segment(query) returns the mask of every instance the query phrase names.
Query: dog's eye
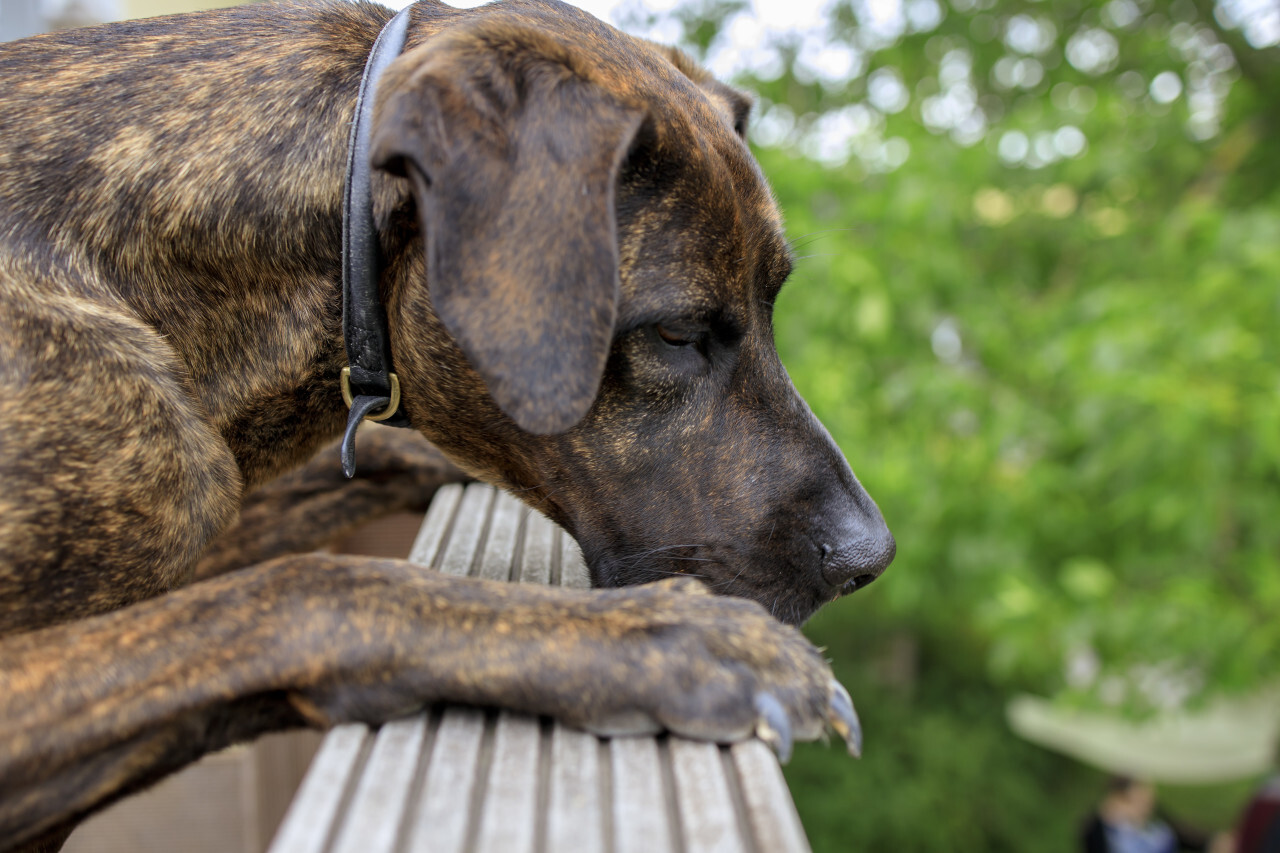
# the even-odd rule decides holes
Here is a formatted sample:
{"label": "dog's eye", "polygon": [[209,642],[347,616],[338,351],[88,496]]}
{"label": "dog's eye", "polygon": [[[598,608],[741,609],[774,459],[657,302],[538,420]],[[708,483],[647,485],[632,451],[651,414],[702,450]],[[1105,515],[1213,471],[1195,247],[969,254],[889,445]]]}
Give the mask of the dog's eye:
{"label": "dog's eye", "polygon": [[660,324],[655,324],[653,328],[655,332],[662,341],[673,347],[688,347],[697,345],[701,340],[704,333],[698,330],[679,328],[674,328]]}

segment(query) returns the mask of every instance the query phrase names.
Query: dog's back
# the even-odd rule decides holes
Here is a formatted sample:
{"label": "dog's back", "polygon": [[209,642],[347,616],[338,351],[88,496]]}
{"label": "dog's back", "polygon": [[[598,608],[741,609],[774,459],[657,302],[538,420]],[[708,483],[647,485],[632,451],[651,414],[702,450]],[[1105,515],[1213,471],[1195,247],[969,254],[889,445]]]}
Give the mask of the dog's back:
{"label": "dog's back", "polygon": [[[336,231],[325,231],[339,203],[345,160],[346,134],[367,48],[386,14],[370,4],[332,3],[317,5],[262,5],[107,25],[0,45],[0,252],[23,254],[31,263],[90,263],[121,285],[167,287],[157,280],[217,266],[219,279],[253,281],[272,265],[293,271],[331,268],[336,254]],[[299,219],[322,224],[321,229],[295,227]],[[226,268],[229,259],[244,265],[240,270]]]}

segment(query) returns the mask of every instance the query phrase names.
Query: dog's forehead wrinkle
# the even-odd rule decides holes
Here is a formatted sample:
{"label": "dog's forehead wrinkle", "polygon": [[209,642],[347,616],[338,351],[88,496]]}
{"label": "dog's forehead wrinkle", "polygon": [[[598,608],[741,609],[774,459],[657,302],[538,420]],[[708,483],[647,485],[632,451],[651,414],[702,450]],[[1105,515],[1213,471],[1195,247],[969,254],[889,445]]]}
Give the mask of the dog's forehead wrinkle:
{"label": "dog's forehead wrinkle", "polygon": [[[640,267],[633,267],[623,279],[624,298],[619,310],[617,324],[620,332],[650,323],[686,319],[694,321],[710,321],[730,302],[721,287],[722,282],[713,269],[706,266],[692,266],[678,257],[672,257],[661,263],[647,263]],[[694,289],[691,284],[700,285]]]}
{"label": "dog's forehead wrinkle", "polygon": [[[748,100],[745,96],[716,81],[682,52],[633,37],[592,19],[592,25],[578,34],[559,26],[555,38],[539,32],[535,51],[542,57],[558,63],[582,80],[596,83],[635,107],[646,111],[663,134],[671,137],[679,144],[712,131],[739,142],[734,131],[739,102]],[[516,38],[512,41],[511,56],[519,56],[519,48],[529,49],[529,45]],[[513,29],[520,27],[517,17],[512,24]]]}
{"label": "dog's forehead wrinkle", "polygon": [[678,78],[684,82],[681,95],[687,97],[699,88],[674,68],[665,53],[652,44],[624,33],[572,7],[556,8],[551,15],[548,9],[532,3],[502,2],[487,6],[489,13],[432,38],[432,49],[454,49],[483,55],[487,59],[499,62],[519,77],[549,62],[583,80],[602,84],[616,94],[648,100],[658,91],[671,91]]}

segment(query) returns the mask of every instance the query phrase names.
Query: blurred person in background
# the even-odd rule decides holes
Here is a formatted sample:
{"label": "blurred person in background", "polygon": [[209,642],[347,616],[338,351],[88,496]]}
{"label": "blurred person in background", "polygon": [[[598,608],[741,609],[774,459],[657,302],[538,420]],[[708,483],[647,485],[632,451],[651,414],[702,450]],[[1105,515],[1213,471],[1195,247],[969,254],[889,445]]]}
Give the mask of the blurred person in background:
{"label": "blurred person in background", "polygon": [[1243,811],[1236,829],[1236,853],[1280,853],[1280,742],[1278,742],[1273,762],[1274,772],[1257,790]]}
{"label": "blurred person in background", "polygon": [[1109,780],[1107,793],[1086,823],[1082,837],[1083,853],[1175,853],[1180,850],[1207,851],[1214,853],[1228,853],[1232,848],[1228,837],[1210,840],[1168,820],[1157,812],[1155,788],[1151,783],[1118,774]]}

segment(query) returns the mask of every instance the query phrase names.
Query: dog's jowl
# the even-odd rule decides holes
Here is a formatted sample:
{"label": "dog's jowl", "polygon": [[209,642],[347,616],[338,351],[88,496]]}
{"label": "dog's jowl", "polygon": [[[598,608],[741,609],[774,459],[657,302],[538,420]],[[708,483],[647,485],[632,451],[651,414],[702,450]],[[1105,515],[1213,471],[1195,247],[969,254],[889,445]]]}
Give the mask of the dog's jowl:
{"label": "dog's jowl", "polygon": [[[371,47],[392,13],[365,3],[254,6],[48,35],[0,45],[0,849],[52,849],[88,813],[223,744],[292,725],[383,720],[441,700],[550,714],[597,733],[667,730],[726,742],[763,732],[781,748],[831,726],[858,744],[854,710],[820,654],[793,628],[823,604],[874,579],[893,558],[894,544],[876,507],[789,381],[772,344],[771,306],[791,267],[777,209],[743,139],[749,102],[677,53],[627,36],[556,0],[514,0],[465,11],[423,1],[409,11],[406,40],[375,84],[368,148],[357,148],[353,174],[371,174],[374,324],[398,380],[400,428],[362,437],[356,479],[345,480],[333,447],[349,417],[339,381],[352,339],[343,322],[343,207],[352,119]],[[473,476],[510,489],[577,536],[599,590],[576,592],[442,578],[400,561],[303,553],[376,512],[423,504],[442,481]]]}

